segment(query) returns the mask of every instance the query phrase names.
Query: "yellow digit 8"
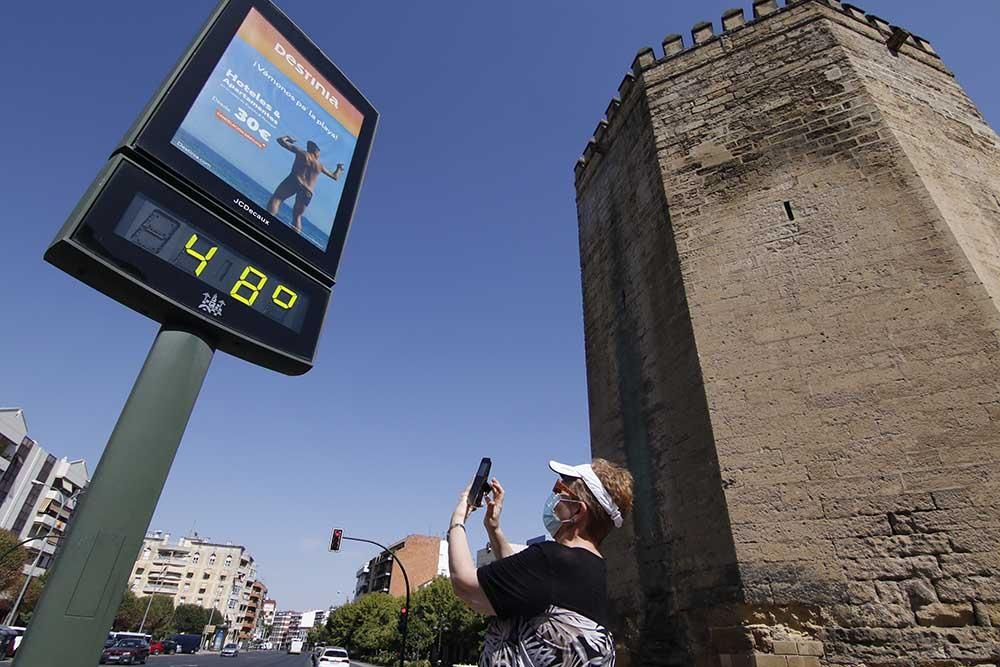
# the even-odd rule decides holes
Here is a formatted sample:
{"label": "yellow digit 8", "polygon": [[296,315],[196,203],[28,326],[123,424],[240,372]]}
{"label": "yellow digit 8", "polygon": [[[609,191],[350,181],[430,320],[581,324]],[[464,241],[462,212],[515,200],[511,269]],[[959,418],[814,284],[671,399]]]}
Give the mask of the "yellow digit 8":
{"label": "yellow digit 8", "polygon": [[[230,292],[230,295],[240,301],[249,306],[253,305],[258,296],[260,291],[267,281],[267,276],[253,267],[248,265],[243,271],[239,279]],[[242,287],[245,287],[251,290],[249,297],[245,297],[238,292]],[[258,280],[256,284],[246,279],[252,273]]]}
{"label": "yellow digit 8", "polygon": [[215,246],[212,247],[203,255],[194,250],[193,248],[198,239],[197,234],[192,234],[185,246],[187,254],[199,260],[199,264],[195,271],[195,275],[198,277],[207,265],[208,261],[212,259],[218,248]]}
{"label": "yellow digit 8", "polygon": [[[284,286],[279,284],[272,295],[272,301],[277,305],[286,310],[292,308],[297,299],[297,293]],[[286,292],[288,296],[286,301],[282,301],[280,298],[282,292]]]}

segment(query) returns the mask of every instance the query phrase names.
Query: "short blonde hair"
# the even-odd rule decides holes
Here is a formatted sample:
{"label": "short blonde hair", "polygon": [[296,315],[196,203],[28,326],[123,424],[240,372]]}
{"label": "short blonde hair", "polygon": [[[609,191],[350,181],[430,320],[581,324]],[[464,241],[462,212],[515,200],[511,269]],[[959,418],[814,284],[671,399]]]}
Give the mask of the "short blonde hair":
{"label": "short blonde hair", "polygon": [[[633,504],[633,477],[627,469],[601,458],[594,458],[591,464],[593,470],[619,509],[623,517],[630,514]],[[567,487],[587,506],[590,518],[587,531],[598,544],[609,534],[613,526],[612,520],[605,509],[599,504],[582,479],[577,478],[566,482]]]}

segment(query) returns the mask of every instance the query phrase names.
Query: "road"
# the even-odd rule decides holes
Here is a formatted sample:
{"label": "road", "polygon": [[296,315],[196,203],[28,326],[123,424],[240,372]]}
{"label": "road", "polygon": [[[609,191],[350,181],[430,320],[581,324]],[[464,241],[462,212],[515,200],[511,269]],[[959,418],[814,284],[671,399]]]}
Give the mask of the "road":
{"label": "road", "polygon": [[[221,658],[218,652],[202,652],[197,654],[187,655],[151,656],[146,663],[148,667],[312,667],[312,663],[308,652],[300,655],[289,655],[285,652],[265,651],[258,651],[242,652],[236,659],[230,658]],[[361,667],[361,663],[352,662],[350,667]]]}

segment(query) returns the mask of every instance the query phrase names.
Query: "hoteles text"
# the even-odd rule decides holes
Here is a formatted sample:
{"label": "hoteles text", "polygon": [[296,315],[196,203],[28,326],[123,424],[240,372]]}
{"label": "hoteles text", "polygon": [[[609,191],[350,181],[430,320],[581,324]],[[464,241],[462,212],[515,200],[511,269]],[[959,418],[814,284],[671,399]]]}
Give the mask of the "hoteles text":
{"label": "hoteles text", "polygon": [[314,75],[309,72],[296,60],[294,56],[288,53],[284,46],[276,42],[274,46],[275,51],[287,61],[290,65],[294,67],[296,72],[301,76],[316,90],[321,93],[322,97],[333,105],[333,107],[339,109],[339,100],[330,93],[323,84],[318,81]]}

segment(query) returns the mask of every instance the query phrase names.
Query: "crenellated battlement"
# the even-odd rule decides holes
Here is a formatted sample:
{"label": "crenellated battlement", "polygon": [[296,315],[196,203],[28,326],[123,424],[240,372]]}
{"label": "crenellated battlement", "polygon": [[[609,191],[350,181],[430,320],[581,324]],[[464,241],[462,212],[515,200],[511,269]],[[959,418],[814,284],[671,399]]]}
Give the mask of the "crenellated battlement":
{"label": "crenellated battlement", "polygon": [[659,64],[684,58],[708,45],[742,30],[755,26],[782,12],[807,3],[819,3],[875,31],[893,54],[905,54],[904,45],[914,51],[939,61],[939,56],[928,41],[875,15],[868,13],[856,6],[839,0],[785,0],[784,6],[779,6],[778,0],[752,0],[752,18],[748,19],[743,8],[733,8],[723,12],[720,23],[723,31],[716,33],[712,21],[702,21],[692,26],[690,43],[686,44],[681,34],[669,34],[661,42],[662,55],[658,58],[653,48],[645,47],[639,50],[618,88],[618,95],[611,100],[605,112],[605,118],[600,121],[573,169],[578,182],[595,154],[602,152],[602,142],[612,128],[613,120],[635,86],[636,80],[644,71]]}

